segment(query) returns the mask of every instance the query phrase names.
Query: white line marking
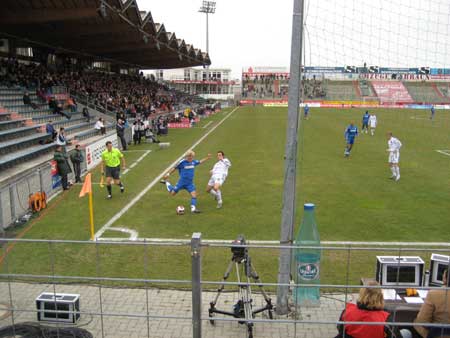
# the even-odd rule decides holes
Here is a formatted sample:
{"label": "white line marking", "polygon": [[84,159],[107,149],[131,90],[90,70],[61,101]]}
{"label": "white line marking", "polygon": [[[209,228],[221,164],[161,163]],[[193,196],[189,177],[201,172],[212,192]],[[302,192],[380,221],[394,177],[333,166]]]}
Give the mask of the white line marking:
{"label": "white line marking", "polygon": [[423,120],[430,120],[430,118],[422,117],[411,116],[410,119]]}
{"label": "white line marking", "polygon": [[[332,245],[361,245],[384,246],[388,245],[395,246],[435,246],[450,247],[450,243],[446,242],[383,242],[357,241],[321,241],[321,246]],[[137,238],[133,241],[144,241],[148,243],[176,243],[188,244],[192,241],[189,239],[181,239],[159,238]],[[252,245],[278,245],[281,243],[278,241],[260,240],[247,240],[247,244]],[[233,239],[229,239],[213,240],[202,239],[202,244],[222,244],[226,245],[231,243]],[[98,240],[107,241],[129,241],[125,238],[98,238]]]}
{"label": "white line marking", "polygon": [[134,241],[136,241],[138,234],[138,232],[134,230],[126,228],[120,227],[111,227],[107,229],[109,230],[107,231],[116,231],[129,234],[129,238],[121,238],[124,239]]}
{"label": "white line marking", "polygon": [[[160,180],[168,170],[172,168],[184,157],[184,153],[177,159],[158,176],[152,181],[134,198],[123,208],[111,218],[108,222],[103,225],[101,229],[97,231],[95,235],[95,239],[98,240],[106,230],[126,212],[144,196],[154,185],[160,181]],[[190,149],[194,149],[198,145],[227,119],[240,107],[237,107],[228,114],[218,123],[208,131],[197,141],[190,147],[186,151]]]}
{"label": "white line marking", "polygon": [[450,150],[434,150],[437,152],[447,156],[450,156]]}
{"label": "white line marking", "polygon": [[123,153],[138,152],[146,152],[150,150],[125,150],[127,151],[122,151]]}
{"label": "white line marking", "polygon": [[211,124],[212,124],[213,121],[208,122],[204,127],[203,125],[203,129],[205,129]]}
{"label": "white line marking", "polygon": [[127,174],[132,168],[133,168],[148,155],[151,151],[152,150],[146,150],[145,153],[134,162],[130,165],[130,167],[125,170],[122,174],[123,175]]}

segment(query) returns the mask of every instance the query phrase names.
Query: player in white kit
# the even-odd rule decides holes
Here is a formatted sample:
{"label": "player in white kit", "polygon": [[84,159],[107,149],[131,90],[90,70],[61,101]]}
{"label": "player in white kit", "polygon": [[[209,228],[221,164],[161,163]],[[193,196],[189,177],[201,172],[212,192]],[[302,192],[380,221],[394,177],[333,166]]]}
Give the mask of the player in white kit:
{"label": "player in white kit", "polygon": [[400,149],[402,145],[402,144],[398,139],[393,136],[392,132],[387,133],[388,141],[388,147],[387,151],[389,152],[389,165],[391,169],[392,174],[391,179],[395,179],[397,182],[400,178],[399,160],[400,154]]}
{"label": "player in white kit", "polygon": [[377,125],[377,118],[375,114],[371,114],[369,118],[369,126],[371,135],[374,136],[375,129]]}
{"label": "player in white kit", "polygon": [[217,201],[217,208],[221,208],[223,203],[222,196],[220,188],[225,181],[228,174],[228,171],[231,166],[231,162],[225,156],[223,151],[218,151],[217,156],[218,160],[211,171],[211,177],[208,183],[206,191],[213,195]]}

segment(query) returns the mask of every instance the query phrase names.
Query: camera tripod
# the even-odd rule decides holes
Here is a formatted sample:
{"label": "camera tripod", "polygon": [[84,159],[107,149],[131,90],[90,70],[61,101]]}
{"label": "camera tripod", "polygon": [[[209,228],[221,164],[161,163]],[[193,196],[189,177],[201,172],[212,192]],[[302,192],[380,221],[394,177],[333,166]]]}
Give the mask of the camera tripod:
{"label": "camera tripod", "polygon": [[[215,323],[213,317],[215,312],[216,313],[244,319],[238,323],[247,325],[247,338],[253,338],[253,318],[259,313],[267,310],[270,319],[273,319],[273,307],[272,302],[266,293],[262,285],[259,277],[251,262],[251,258],[248,254],[247,249],[243,247],[232,247],[233,256],[225,272],[222,282],[223,283],[228,279],[234,266],[236,271],[236,275],[238,284],[239,299],[233,308],[233,312],[216,309],[217,302],[222,291],[224,290],[225,284],[220,284],[216,297],[210,304],[209,312],[210,322],[213,326]],[[253,302],[250,282],[250,278],[254,280],[254,282],[259,284],[258,286],[264,298],[266,305],[258,309],[253,310]],[[245,280],[241,280],[241,276],[247,279]],[[245,240],[242,241],[245,245]]]}

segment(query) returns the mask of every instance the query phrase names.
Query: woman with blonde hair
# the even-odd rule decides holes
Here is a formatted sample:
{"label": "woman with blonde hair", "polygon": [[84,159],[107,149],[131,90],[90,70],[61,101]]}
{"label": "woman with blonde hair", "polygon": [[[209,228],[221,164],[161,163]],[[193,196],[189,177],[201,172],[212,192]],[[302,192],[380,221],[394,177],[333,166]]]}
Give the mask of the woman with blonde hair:
{"label": "woman with blonde hair", "polygon": [[[368,286],[360,289],[359,296],[356,304],[352,303],[347,303],[346,307],[343,311],[340,317],[340,321],[349,322],[389,322],[391,314],[384,310],[384,300],[381,288],[375,288],[370,286],[380,286],[377,282],[369,282]],[[336,337],[357,338],[384,338],[386,337],[395,338],[402,337],[396,327],[390,327],[386,325],[354,324],[339,324],[337,326],[339,333]]]}

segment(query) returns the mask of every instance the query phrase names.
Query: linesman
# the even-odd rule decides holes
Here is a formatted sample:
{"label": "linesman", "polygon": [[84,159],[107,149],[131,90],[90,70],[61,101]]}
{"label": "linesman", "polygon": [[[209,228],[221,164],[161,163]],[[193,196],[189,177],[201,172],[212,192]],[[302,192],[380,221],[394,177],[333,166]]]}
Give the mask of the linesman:
{"label": "linesman", "polygon": [[120,187],[121,194],[124,192],[124,187],[120,179],[120,166],[124,171],[126,165],[124,156],[118,148],[114,148],[111,141],[106,141],[106,149],[101,156],[102,160],[101,165],[101,169],[102,175],[106,175],[106,185],[108,193],[107,199],[112,199],[112,188],[111,184],[113,182]]}

